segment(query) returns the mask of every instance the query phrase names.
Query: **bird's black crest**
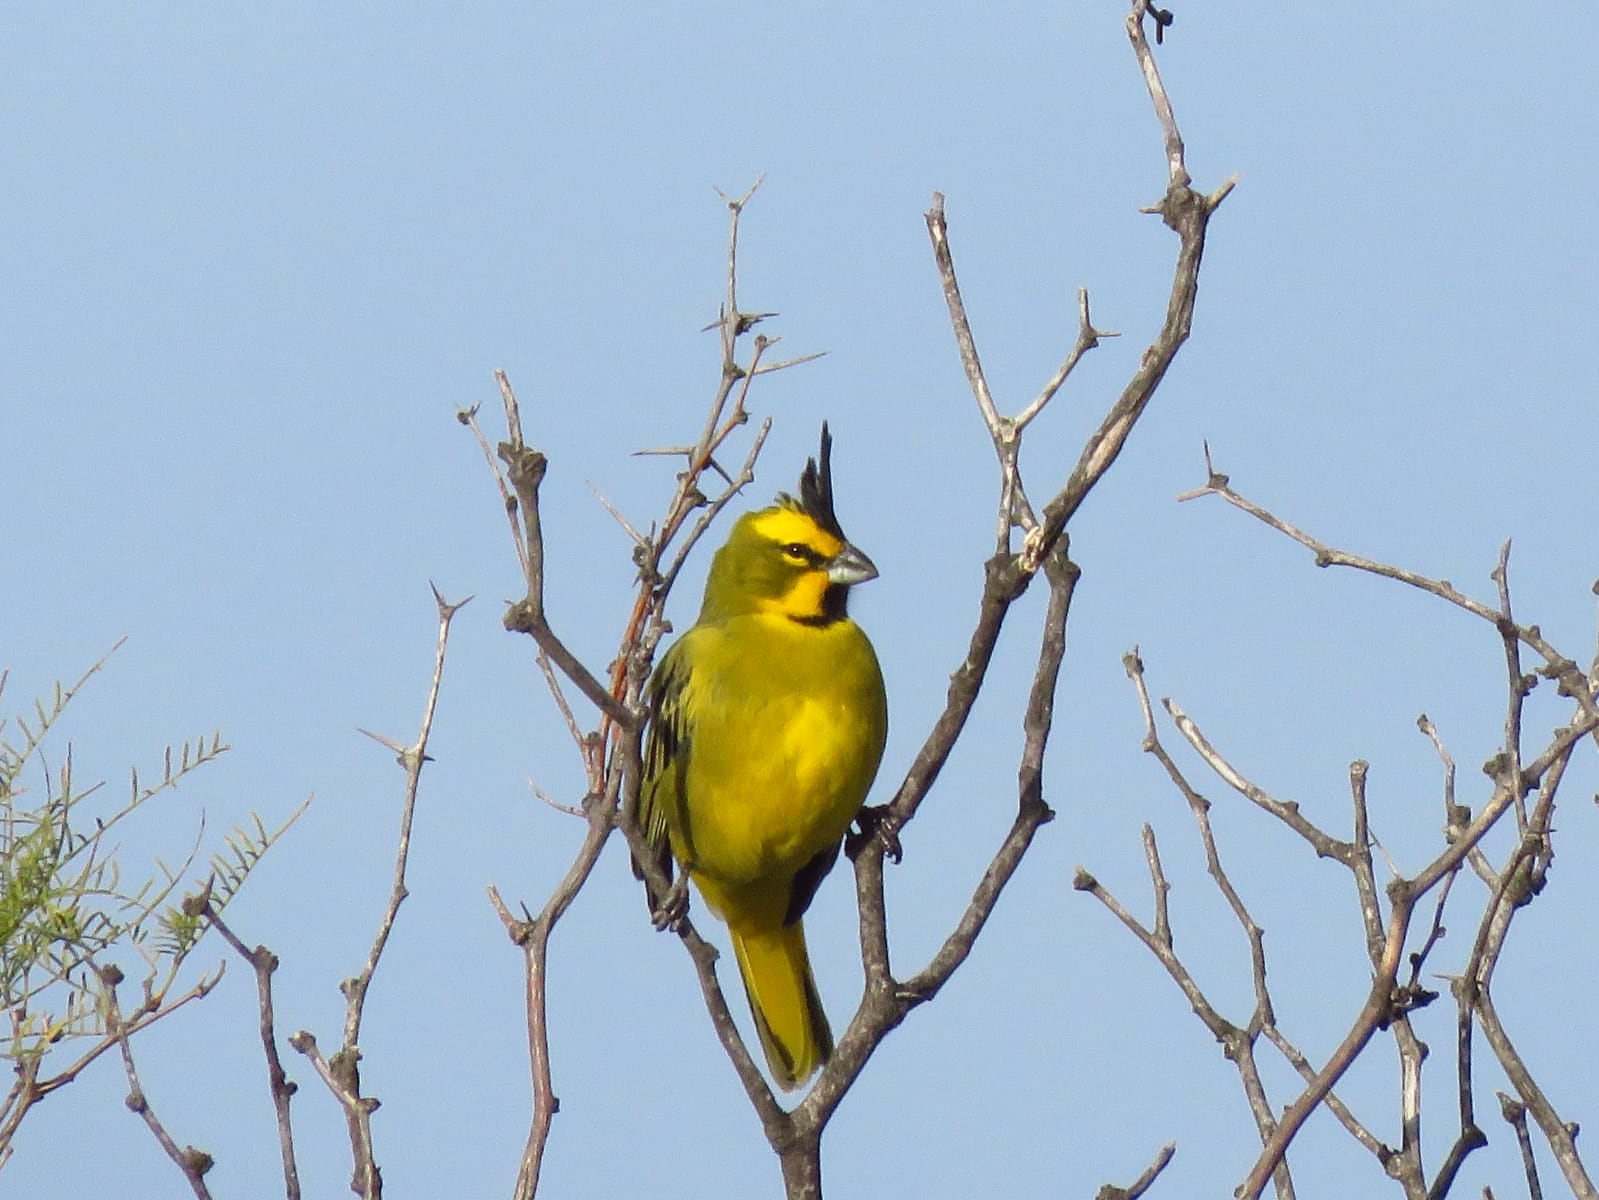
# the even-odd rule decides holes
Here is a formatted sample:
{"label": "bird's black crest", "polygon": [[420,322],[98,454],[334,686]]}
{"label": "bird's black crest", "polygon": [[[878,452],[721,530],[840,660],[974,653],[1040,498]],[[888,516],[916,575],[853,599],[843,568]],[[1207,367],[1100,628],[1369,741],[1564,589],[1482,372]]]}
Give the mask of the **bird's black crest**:
{"label": "bird's black crest", "polygon": [[823,529],[841,540],[846,540],[835,512],[830,461],[832,439],[826,421],[822,424],[819,458],[808,459],[799,484],[800,497],[799,506]]}

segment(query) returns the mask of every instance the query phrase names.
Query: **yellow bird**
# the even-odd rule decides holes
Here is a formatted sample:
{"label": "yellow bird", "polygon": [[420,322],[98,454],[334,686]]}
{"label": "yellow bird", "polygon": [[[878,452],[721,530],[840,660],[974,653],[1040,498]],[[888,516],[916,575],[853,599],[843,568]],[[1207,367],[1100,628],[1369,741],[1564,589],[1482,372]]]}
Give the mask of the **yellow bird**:
{"label": "yellow bird", "polygon": [[766,1062],[779,1085],[788,1091],[806,1082],[832,1053],[832,1036],[809,963],[801,920],[874,780],[887,737],[887,706],[882,674],[871,642],[846,612],[849,589],[878,575],[870,559],[847,541],[834,511],[830,463],[831,436],[823,424],[819,462],[807,460],[797,498],[779,493],[773,506],[741,516],[713,560],[698,621],[665,653],[647,691],[650,715],[639,809],[640,824],[669,874],[673,858],[694,881],[709,909],[727,923]]}

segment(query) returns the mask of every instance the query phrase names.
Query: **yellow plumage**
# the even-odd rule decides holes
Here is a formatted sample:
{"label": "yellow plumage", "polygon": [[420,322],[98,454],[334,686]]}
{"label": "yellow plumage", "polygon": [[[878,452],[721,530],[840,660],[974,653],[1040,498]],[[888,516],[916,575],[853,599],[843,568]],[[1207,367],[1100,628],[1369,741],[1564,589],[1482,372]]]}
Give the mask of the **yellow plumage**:
{"label": "yellow plumage", "polygon": [[769,1068],[785,1090],[803,1084],[831,1054],[832,1038],[809,965],[801,918],[838,853],[844,833],[864,801],[880,761],[888,725],[882,676],[870,642],[846,612],[848,587],[876,576],[875,566],[846,540],[833,513],[828,432],[824,424],[820,468],[811,460],[801,480],[799,500],[780,495],[776,506],[742,516],[713,561],[699,620],[665,654],[648,688],[651,714],[640,803],[640,823],[667,867],[667,852],[694,881],[710,910],[726,921]]}

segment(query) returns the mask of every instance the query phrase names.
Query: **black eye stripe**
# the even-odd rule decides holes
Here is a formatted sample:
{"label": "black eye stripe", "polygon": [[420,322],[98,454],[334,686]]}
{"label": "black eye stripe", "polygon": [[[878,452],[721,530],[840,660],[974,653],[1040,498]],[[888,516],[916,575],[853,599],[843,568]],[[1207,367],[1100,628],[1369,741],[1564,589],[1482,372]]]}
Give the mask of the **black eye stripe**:
{"label": "black eye stripe", "polygon": [[818,567],[825,561],[823,556],[810,547],[800,542],[792,542],[782,545],[781,550],[786,557],[802,560],[812,567]]}

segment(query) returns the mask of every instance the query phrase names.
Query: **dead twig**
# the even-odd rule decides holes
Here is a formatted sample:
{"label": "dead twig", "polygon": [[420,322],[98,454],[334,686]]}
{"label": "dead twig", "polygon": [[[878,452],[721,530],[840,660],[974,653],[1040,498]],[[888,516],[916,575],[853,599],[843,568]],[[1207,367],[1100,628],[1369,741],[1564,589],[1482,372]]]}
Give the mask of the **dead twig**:
{"label": "dead twig", "polygon": [[399,908],[409,894],[406,880],[411,834],[423,766],[430,760],[427,751],[441,687],[451,624],[456,613],[471,599],[449,603],[436,587],[432,589],[439,621],[433,669],[418,736],[412,745],[402,746],[378,735],[368,734],[394,751],[405,778],[391,892],[362,970],[339,985],[346,1002],[341,1044],[330,1058],[323,1055],[313,1035],[303,1029],[289,1038],[289,1045],[311,1061],[319,1076],[345,1110],[353,1159],[351,1190],[366,1200],[381,1200],[382,1176],[376,1161],[371,1119],[379,1101],[362,1095],[360,1072],[360,1034],[368,993],[397,918]]}
{"label": "dead twig", "polygon": [[268,1081],[276,1118],[286,1200],[300,1200],[301,1190],[298,1176],[289,1103],[299,1088],[288,1078],[277,1048],[272,978],[279,965],[279,958],[265,946],[247,948],[225,921],[213,903],[209,882],[199,895],[185,899],[184,909],[201,915],[252,968],[256,980],[258,996],[259,1033],[268,1069]]}
{"label": "dead twig", "polygon": [[210,1200],[211,1195],[204,1178],[215,1163],[210,1155],[192,1146],[180,1148],[157,1116],[142,1086],[133,1056],[129,1032],[123,1020],[117,997],[117,987],[124,979],[123,973],[113,965],[95,968],[100,984],[108,1032],[119,1048],[125,1073],[130,1089],[125,1101],[127,1107],[141,1118],[168,1158],[176,1165],[198,1200]]}

